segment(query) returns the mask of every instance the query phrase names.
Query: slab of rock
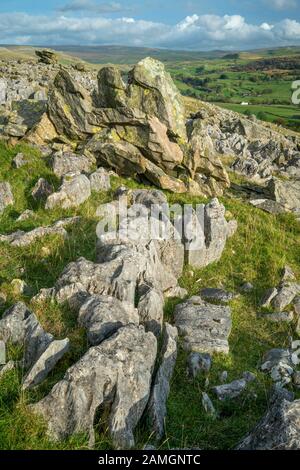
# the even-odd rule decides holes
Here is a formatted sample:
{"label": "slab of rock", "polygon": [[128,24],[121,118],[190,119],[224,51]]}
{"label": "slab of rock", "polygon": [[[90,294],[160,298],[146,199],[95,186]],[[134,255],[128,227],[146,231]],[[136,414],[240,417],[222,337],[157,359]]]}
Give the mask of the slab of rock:
{"label": "slab of rock", "polygon": [[165,322],[163,334],[163,343],[161,353],[161,362],[155,377],[148,405],[148,413],[150,420],[152,429],[157,439],[161,439],[164,433],[165,425],[165,420],[167,412],[166,406],[170,388],[170,381],[172,377],[177,357],[177,337],[178,335],[177,328]]}
{"label": "slab of rock", "polygon": [[[217,199],[213,199],[210,203],[205,205],[200,221],[195,214],[194,224],[196,224],[198,230],[195,236],[193,227],[191,227],[191,239],[187,240],[186,247],[187,263],[195,267],[204,267],[213,262],[219,260],[223,252],[229,234],[232,235],[229,224],[225,218],[225,208]],[[199,249],[194,243],[197,242],[199,237],[201,237]]]}
{"label": "slab of rock", "polygon": [[194,296],[183,303],[175,306],[175,323],[181,336],[183,336],[185,349],[196,352],[205,352],[209,353],[218,352],[229,353],[228,337],[231,331],[231,311],[229,307],[225,306],[215,305],[204,302],[200,297]]}
{"label": "slab of rock", "polygon": [[81,174],[81,175],[70,176],[66,176],[63,181],[63,182],[58,191],[48,196],[47,201],[45,207],[47,209],[52,209],[57,206],[59,206],[64,209],[73,207],[77,207],[87,200],[91,195],[91,187],[89,179],[85,175]]}
{"label": "slab of rock", "polygon": [[117,448],[127,449],[134,446],[134,439],[133,432],[141,417],[147,404],[150,393],[151,378],[157,351],[156,339],[152,333],[145,333],[144,328],[131,325],[120,329],[114,335],[97,346],[90,348],[87,352],[78,362],[68,369],[63,379],[55,385],[49,395],[37,403],[31,406],[32,411],[41,414],[47,423],[49,436],[56,440],[63,439],[75,433],[89,432],[91,445],[94,441],[94,432],[93,428],[96,412],[102,404],[109,410],[109,429],[113,444]]}
{"label": "slab of rock", "polygon": [[160,62],[154,59],[147,57],[137,64],[130,73],[129,80],[130,85],[128,91],[131,107],[137,108],[150,115],[155,116],[161,120],[167,127],[170,132],[174,135],[183,138],[186,136],[184,108],[181,96],[170,75],[166,71],[164,65]]}
{"label": "slab of rock", "polygon": [[10,205],[14,204],[14,199],[10,184],[7,182],[0,182],[0,215],[4,210],[4,209]]}
{"label": "slab of rock", "polygon": [[294,309],[296,314],[299,315],[300,315],[300,296],[298,296],[294,298],[293,303]]}
{"label": "slab of rock", "polygon": [[160,335],[162,327],[164,311],[164,295],[160,290],[149,287],[140,289],[141,295],[138,304],[138,311],[140,322],[145,327],[146,331],[152,331],[156,336]]}
{"label": "slab of rock", "polygon": [[31,194],[34,200],[38,201],[46,199],[49,195],[53,193],[53,188],[51,184],[45,179],[40,177],[32,190]]}
{"label": "slab of rock", "polygon": [[3,378],[6,373],[14,369],[15,367],[15,363],[12,359],[5,364],[6,365],[0,366],[0,381]]}
{"label": "slab of rock", "polygon": [[87,116],[92,110],[92,98],[79,83],[72,79],[71,75],[65,70],[60,70],[49,90],[48,97],[48,112],[50,119],[59,135],[64,135],[73,140],[83,139],[93,133],[93,129],[88,123]]}
{"label": "slab of rock", "polygon": [[222,289],[214,288],[205,288],[200,291],[200,295],[204,300],[209,301],[213,301],[218,302],[227,303],[234,299],[236,297],[234,293],[226,291]]}
{"label": "slab of rock", "polygon": [[98,168],[97,171],[96,171],[89,175],[89,178],[91,186],[91,190],[96,192],[103,191],[108,191],[111,189],[110,178],[108,171],[103,168]]}
{"label": "slab of rock", "polygon": [[213,387],[212,390],[215,393],[219,400],[223,401],[227,399],[231,399],[235,398],[241,394],[246,388],[247,384],[247,382],[244,378],[242,379],[235,380],[232,382],[227,384],[223,384],[218,386]]}
{"label": "slab of rock", "polygon": [[27,368],[31,367],[46,349],[53,340],[53,336],[43,330],[35,315],[28,309],[24,303],[18,302],[4,313],[0,321],[0,337],[6,341],[24,346],[24,367]]}
{"label": "slab of rock", "polygon": [[273,312],[275,313],[265,314],[260,314],[259,317],[273,322],[285,322],[289,323],[293,322],[294,317],[293,312]]}
{"label": "slab of rock", "polygon": [[2,340],[0,340],[0,366],[6,364],[6,345],[4,341]]}
{"label": "slab of rock", "polygon": [[41,63],[49,65],[54,64],[56,64],[58,59],[57,60],[57,55],[52,51],[44,49],[45,50],[35,50],[35,53]]}
{"label": "slab of rock", "polygon": [[51,160],[51,166],[54,173],[57,177],[62,177],[69,173],[75,174],[86,173],[90,173],[92,166],[94,162],[87,158],[86,156],[77,154],[70,152],[66,152],[62,153],[58,152],[58,153],[54,154]]}
{"label": "slab of rock", "polygon": [[57,363],[69,350],[70,343],[68,338],[62,340],[53,340],[46,349],[41,355],[26,375],[23,381],[22,389],[25,390],[33,387],[41,383],[48,375],[50,371],[54,368]]}
{"label": "slab of rock", "polygon": [[86,297],[88,299],[84,302],[79,310],[78,320],[79,324],[87,329],[87,334],[90,344],[96,345],[113,334],[121,327],[130,324],[139,324],[139,318],[137,310],[125,302],[122,302],[112,296],[102,295],[94,295]]}
{"label": "slab of rock", "polygon": [[275,201],[284,206],[286,210],[293,211],[300,211],[300,180],[283,180],[276,178],[272,178],[268,185],[268,190],[271,196]]}
{"label": "slab of rock", "polygon": [[286,210],[284,206],[277,202],[270,199],[253,199],[249,201],[253,206],[262,210],[268,213],[276,215],[279,214],[286,212]]}
{"label": "slab of rock", "polygon": [[288,397],[281,392],[276,395],[271,402],[269,407],[266,413],[261,420],[256,426],[252,432],[241,441],[237,447],[237,450],[295,450],[299,449],[300,443],[300,400],[291,401]]}
{"label": "slab of rock", "polygon": [[276,288],[269,288],[264,294],[261,300],[260,305],[260,306],[264,308],[269,306],[271,302],[277,294],[278,293],[278,289]]}
{"label": "slab of rock", "polygon": [[79,218],[77,217],[71,217],[63,220],[58,221],[51,226],[39,227],[28,232],[20,230],[7,235],[0,235],[0,242],[4,242],[8,243],[13,246],[23,247],[28,246],[36,241],[36,240],[48,235],[59,235],[66,239],[68,234],[64,227],[71,225],[78,222]]}
{"label": "slab of rock", "polygon": [[261,370],[269,373],[272,379],[278,386],[283,387],[291,382],[291,378],[294,372],[293,367],[292,355],[290,351],[286,349],[272,349],[265,354],[262,360]]}
{"label": "slab of rock", "polygon": [[279,287],[276,296],[273,298],[271,303],[274,308],[276,311],[280,311],[284,310],[287,306],[291,304],[296,296],[296,295],[300,294],[300,284],[292,283],[285,283]]}
{"label": "slab of rock", "polygon": [[5,104],[6,100],[7,92],[7,83],[5,79],[4,78],[0,78],[0,105]]}

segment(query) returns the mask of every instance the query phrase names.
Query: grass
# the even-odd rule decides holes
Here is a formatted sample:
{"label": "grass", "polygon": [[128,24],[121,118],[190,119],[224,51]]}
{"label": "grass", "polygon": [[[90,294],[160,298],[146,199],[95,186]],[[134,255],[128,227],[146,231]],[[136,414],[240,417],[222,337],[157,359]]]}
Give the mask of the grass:
{"label": "grass", "polygon": [[[242,372],[248,370],[257,374],[257,381],[247,388],[246,392],[232,402],[219,403],[213,399],[220,417],[214,421],[206,416],[201,406],[201,393],[204,389],[204,377],[190,380],[186,375],[186,354],[181,347],[171,386],[166,424],[166,435],[160,447],[198,447],[206,449],[231,449],[265,412],[271,384],[267,376],[259,372],[257,367],[264,352],[273,347],[283,347],[288,345],[289,338],[293,333],[293,326],[276,324],[257,318],[258,302],[265,288],[276,285],[279,281],[280,271],[284,264],[289,264],[300,278],[300,224],[290,215],[272,216],[257,209],[228,193],[222,200],[228,212],[238,220],[239,226],[237,233],[228,243],[220,261],[200,270],[186,266],[179,284],[188,289],[189,295],[196,294],[201,287],[222,287],[237,291],[244,281],[253,282],[254,288],[252,293],[241,295],[231,303],[233,323],[229,356],[214,355],[212,369],[209,376],[210,386],[217,385],[220,371],[228,370],[229,380],[241,377]],[[85,435],[75,436],[60,443],[50,442],[45,436],[45,423],[32,416],[27,405],[38,400],[46,394],[56,382],[62,378],[65,372],[88,348],[85,331],[77,325],[76,319],[66,307],[53,304],[33,305],[28,296],[15,296],[9,283],[15,278],[23,278],[37,293],[40,288],[52,286],[66,264],[80,256],[93,260],[95,256],[96,228],[97,220],[94,214],[98,205],[111,199],[113,192],[95,194],[85,203],[77,209],[70,211],[55,210],[47,211],[31,199],[30,192],[38,177],[45,176],[56,187],[58,182],[50,171],[45,160],[34,150],[26,146],[9,148],[0,142],[0,180],[10,180],[16,201],[14,206],[6,209],[0,219],[0,232],[10,232],[19,229],[29,230],[40,225],[47,225],[65,216],[80,215],[82,219],[79,227],[69,229],[69,238],[65,241],[58,237],[47,237],[26,248],[14,248],[2,243],[0,247],[0,291],[7,294],[7,302],[0,310],[0,314],[18,300],[23,300],[33,309],[44,328],[58,338],[69,337],[71,342],[70,352],[58,364],[43,384],[29,393],[21,393],[22,370],[10,371],[0,382],[0,449],[88,449],[88,441]],[[96,449],[110,449],[111,445],[105,420],[97,429]],[[136,431],[137,446],[141,447],[147,442],[151,442],[151,433],[145,418]],[[18,151],[24,152],[28,165],[18,169],[11,169],[11,161]],[[193,203],[201,202],[199,198],[167,194],[170,202]],[[18,215],[27,208],[36,210],[35,218],[22,223],[15,222]],[[173,299],[166,302],[165,318],[172,323],[174,306],[179,300]],[[141,186],[133,181],[113,178],[113,189],[122,184],[132,187]],[[9,347],[8,359],[20,357],[21,350]]]}

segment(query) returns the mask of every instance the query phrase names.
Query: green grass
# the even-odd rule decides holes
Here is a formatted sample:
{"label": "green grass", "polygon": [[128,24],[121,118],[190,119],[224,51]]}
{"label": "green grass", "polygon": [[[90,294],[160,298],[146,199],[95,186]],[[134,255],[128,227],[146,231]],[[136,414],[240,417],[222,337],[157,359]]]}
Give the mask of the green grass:
{"label": "green grass", "polygon": [[[237,233],[228,243],[220,261],[200,270],[186,267],[179,284],[188,289],[189,295],[196,294],[201,287],[223,287],[236,291],[244,281],[251,281],[255,287],[253,292],[240,296],[232,302],[233,329],[229,339],[230,355],[214,355],[212,368],[209,378],[211,386],[218,384],[218,375],[223,369],[228,371],[230,380],[239,378],[243,371],[249,370],[257,374],[258,380],[249,387],[244,394],[232,402],[219,403],[213,399],[220,417],[214,421],[204,414],[201,403],[201,393],[204,389],[204,377],[190,380],[186,375],[186,354],[180,346],[178,359],[171,385],[166,426],[166,435],[160,447],[198,447],[206,449],[231,449],[245,433],[250,430],[266,409],[271,384],[267,376],[259,372],[257,367],[264,352],[273,347],[288,346],[289,336],[293,334],[293,326],[274,324],[257,318],[258,302],[265,288],[278,284],[281,269],[285,263],[289,264],[300,278],[300,224],[290,215],[271,216],[228,194],[222,200],[230,214],[238,220],[239,226]],[[35,151],[24,145],[10,149],[0,142],[0,180],[10,180],[16,200],[15,206],[6,209],[0,220],[0,232],[10,232],[20,228],[28,230],[41,225],[47,225],[65,216],[80,215],[82,219],[79,227],[69,228],[69,238],[65,241],[58,237],[47,237],[26,248],[14,248],[2,243],[0,247],[0,291],[7,294],[6,306],[0,307],[0,314],[17,300],[23,300],[33,309],[44,328],[58,338],[69,337],[71,342],[70,352],[59,363],[40,387],[29,393],[21,393],[22,370],[10,371],[0,383],[0,449],[87,449],[88,441],[85,435],[75,436],[61,443],[50,442],[45,436],[45,424],[30,413],[27,405],[42,398],[64,374],[68,367],[76,361],[88,348],[85,331],[77,325],[76,319],[66,307],[53,304],[33,305],[28,297],[15,297],[10,285],[13,278],[23,278],[37,293],[40,288],[52,286],[66,264],[80,256],[93,260],[95,256],[96,228],[97,221],[95,211],[99,204],[112,199],[112,191],[107,194],[93,194],[89,200],[77,209],[70,211],[55,210],[47,211],[41,206],[35,205],[30,196],[30,190],[40,175],[46,177],[55,187],[59,184],[50,171],[45,160]],[[111,449],[105,419],[97,428],[96,449]],[[137,447],[141,447],[152,439],[146,419],[136,430]],[[11,160],[21,150],[29,161],[28,165],[17,170],[11,169]],[[22,223],[15,222],[17,217],[25,208],[33,208],[36,212],[36,218]],[[199,198],[167,194],[170,202],[193,203],[202,202]],[[165,318],[172,322],[174,306],[179,301],[173,299],[166,302]],[[122,184],[139,187],[133,180],[113,178],[113,189]],[[8,359],[20,357],[21,350],[9,347]]]}

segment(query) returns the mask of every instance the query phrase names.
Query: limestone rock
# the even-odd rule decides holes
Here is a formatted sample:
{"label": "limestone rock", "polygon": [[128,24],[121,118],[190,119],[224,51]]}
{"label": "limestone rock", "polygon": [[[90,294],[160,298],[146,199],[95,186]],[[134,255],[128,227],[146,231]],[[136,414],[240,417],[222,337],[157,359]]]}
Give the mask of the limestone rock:
{"label": "limestone rock", "polygon": [[298,212],[300,211],[300,180],[294,180],[284,181],[277,178],[272,178],[268,185],[268,190],[270,193],[272,199],[279,203],[283,206],[288,210]]}
{"label": "limestone rock", "polygon": [[22,166],[26,165],[27,161],[24,158],[24,157],[23,153],[20,152],[13,158],[12,163],[13,167],[17,169],[22,167]]}
{"label": "limestone rock", "polygon": [[87,114],[92,112],[92,100],[81,85],[73,80],[68,72],[62,69],[55,78],[54,82],[49,91],[48,98],[48,111],[50,119],[55,127],[58,134],[65,135],[71,139],[83,139],[89,134],[93,133],[92,130],[87,121]]}
{"label": "limestone rock", "polygon": [[170,325],[167,322],[164,326],[163,337],[163,343],[161,353],[161,362],[155,377],[153,386],[148,406],[148,413],[150,420],[152,429],[157,439],[161,439],[163,435],[165,427],[165,420],[167,411],[166,409],[166,405],[170,389],[170,383],[175,365],[177,356],[177,334],[178,336],[177,328]]}
{"label": "limestone rock", "polygon": [[88,339],[91,345],[96,345],[113,334],[121,327],[130,324],[139,324],[139,317],[136,309],[125,302],[121,302],[117,299],[111,296],[92,295],[87,297],[86,301],[82,305],[79,311],[78,320],[79,324],[87,329]]}
{"label": "limestone rock", "polygon": [[98,168],[96,171],[91,174],[90,174],[89,178],[91,186],[91,191],[99,192],[100,191],[107,191],[111,190],[110,177],[107,171],[103,168]]}
{"label": "limestone rock", "polygon": [[7,182],[0,182],[0,214],[2,213],[7,206],[14,204],[14,199],[11,188],[10,184]]}
{"label": "limestone rock", "polygon": [[31,194],[33,198],[37,201],[40,201],[47,198],[49,195],[53,193],[53,188],[51,184],[45,179],[40,177],[32,190]]}
{"label": "limestone rock", "polygon": [[33,366],[26,375],[23,382],[22,389],[25,390],[33,387],[41,383],[48,375],[50,371],[54,368],[57,363],[64,355],[69,349],[69,339],[67,338],[64,340],[55,340],[51,342],[47,348],[41,355]]}
{"label": "limestone rock", "polygon": [[54,154],[51,160],[51,166],[54,173],[57,177],[62,177],[69,173],[75,174],[79,174],[83,172],[90,173],[93,162],[90,161],[86,156],[82,155],[75,154],[71,152],[66,152],[62,153],[56,152],[58,153]]}
{"label": "limestone rock", "polygon": [[235,298],[235,294],[231,292],[226,291],[222,289],[212,288],[205,288],[200,291],[200,295],[204,300],[209,301],[225,303],[229,302]]}
{"label": "limestone rock", "polygon": [[218,352],[229,353],[228,339],[231,329],[231,312],[229,307],[210,304],[205,302],[199,297],[194,296],[183,303],[175,306],[175,323],[181,336],[183,336],[185,349],[196,352],[208,352],[206,353]]}
{"label": "limestone rock", "polygon": [[237,446],[237,450],[298,450],[300,443],[299,437],[300,433],[300,400],[290,401],[279,395],[271,403],[269,408],[264,416],[251,433],[243,439],[241,443]]}
{"label": "limestone rock", "polygon": [[40,62],[44,64],[53,64],[57,63],[57,57],[55,53],[49,50],[43,49],[45,50],[35,50],[35,53],[38,58],[39,58],[39,62]]}
{"label": "limestone rock", "polygon": [[63,182],[58,191],[48,196],[47,201],[45,207],[47,209],[52,209],[57,206],[59,206],[64,209],[72,207],[77,207],[88,199],[91,195],[91,187],[89,179],[85,175],[81,174],[80,175],[70,176],[66,176],[63,181]]}
{"label": "limestone rock", "polygon": [[186,134],[185,126],[184,109],[181,96],[169,74],[165,70],[164,65],[160,62],[149,57],[147,57],[137,64],[130,73],[128,93],[131,106],[140,109],[150,116],[155,116],[164,123],[173,135],[185,138]]}
{"label": "limestone rock", "polygon": [[134,439],[133,432],[146,406],[150,392],[151,377],[156,357],[156,340],[152,333],[145,333],[143,328],[131,325],[120,329],[114,335],[97,346],[90,348],[87,352],[78,362],[68,369],[63,379],[55,385],[49,395],[31,407],[33,411],[42,415],[47,423],[49,436],[54,439],[63,439],[74,433],[85,432],[90,432],[90,443],[94,443],[94,433],[93,429],[95,414],[101,405],[105,405],[109,412],[109,429],[114,446],[118,448],[129,448],[134,446]]}
{"label": "limestone rock", "polygon": [[67,235],[67,232],[64,227],[71,225],[78,222],[79,218],[77,217],[73,217],[58,221],[51,226],[39,227],[28,232],[20,230],[7,235],[0,235],[0,241],[8,243],[13,246],[17,246],[21,247],[27,246],[34,242],[38,239],[43,237],[47,235],[59,235],[66,239]]}
{"label": "limestone rock", "polygon": [[98,95],[99,105],[104,108],[110,108],[125,107],[127,99],[126,94],[126,86],[122,79],[121,75],[119,71],[116,67],[104,67],[99,70],[98,75]]}
{"label": "limestone rock", "polygon": [[247,383],[247,381],[243,378],[244,379],[235,380],[232,382],[228,384],[224,384],[217,386],[213,387],[213,392],[215,393],[219,400],[223,401],[223,400],[236,398],[238,396],[245,390]]}
{"label": "limestone rock", "polygon": [[202,373],[206,374],[210,371],[212,364],[212,359],[210,355],[211,354],[203,353],[198,353],[194,352],[189,355],[188,360],[188,371],[190,376],[194,378],[196,378],[198,374],[202,372]]}

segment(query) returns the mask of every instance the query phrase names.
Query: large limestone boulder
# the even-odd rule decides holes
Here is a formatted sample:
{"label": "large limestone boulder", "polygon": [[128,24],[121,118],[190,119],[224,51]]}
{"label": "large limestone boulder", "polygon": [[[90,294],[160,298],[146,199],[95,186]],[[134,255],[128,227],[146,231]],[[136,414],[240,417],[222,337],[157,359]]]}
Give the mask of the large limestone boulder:
{"label": "large limestone boulder", "polygon": [[128,94],[131,106],[140,109],[150,116],[155,116],[166,125],[169,131],[175,136],[185,139],[186,135],[184,109],[181,96],[169,73],[167,73],[163,64],[157,60],[147,57],[137,64],[130,73],[129,80]]}
{"label": "large limestone boulder", "polygon": [[126,86],[122,79],[121,75],[119,71],[116,67],[103,67],[98,74],[98,99],[100,107],[107,108],[111,108],[124,107],[127,105]]}
{"label": "large limestone boulder", "polygon": [[48,98],[48,110],[49,116],[59,135],[64,135],[72,139],[82,139],[86,138],[88,134],[93,133],[92,129],[87,122],[87,114],[92,112],[92,98],[79,83],[72,79],[69,73],[65,70],[61,70],[55,78],[54,82],[49,91]]}
{"label": "large limestone boulder", "polygon": [[145,333],[143,327],[131,325],[119,329],[117,333],[97,346],[90,348],[87,352],[78,362],[68,369],[63,379],[55,385],[49,395],[31,407],[33,411],[40,414],[44,417],[47,424],[49,436],[54,439],[63,439],[74,433],[89,432],[90,436],[90,444],[94,444],[94,421],[98,409],[103,405],[109,411],[108,426],[114,447],[126,449],[134,446],[134,437],[133,432],[140,419],[149,399],[152,372],[154,367],[157,349],[156,338],[152,333]]}
{"label": "large limestone boulder", "polygon": [[261,420],[254,429],[237,447],[238,450],[298,450],[300,445],[300,400],[291,401],[291,399],[286,391],[283,390],[276,393],[272,399],[268,410]]}
{"label": "large limestone boulder", "polygon": [[288,210],[298,212],[300,212],[300,180],[281,180],[277,178],[272,178],[268,185],[268,190],[272,198],[283,206]]}

